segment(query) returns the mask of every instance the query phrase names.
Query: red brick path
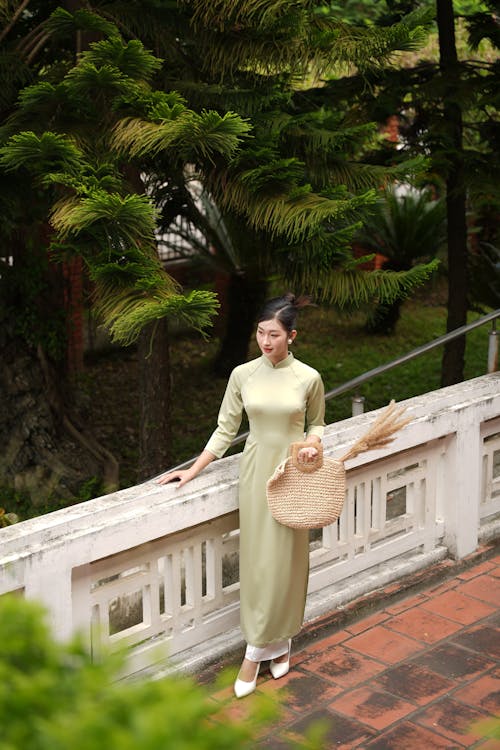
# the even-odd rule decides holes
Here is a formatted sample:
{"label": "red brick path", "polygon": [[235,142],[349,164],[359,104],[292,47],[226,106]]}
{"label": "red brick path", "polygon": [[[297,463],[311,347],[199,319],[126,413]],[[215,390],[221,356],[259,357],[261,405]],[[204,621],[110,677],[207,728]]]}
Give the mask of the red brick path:
{"label": "red brick path", "polygon": [[[500,553],[493,546],[472,557],[467,568],[452,562],[440,567],[442,580],[438,582],[429,577],[426,588],[394,597],[394,585],[386,590],[393,595],[379,598],[377,611],[360,618],[353,613],[350,621],[338,624],[338,617],[333,613],[330,624],[322,617],[320,630],[313,622],[296,645],[289,674],[280,680],[273,680],[265,664],[259,677],[257,693],[279,694],[283,704],[283,714],[277,725],[266,729],[266,736],[256,740],[256,748],[279,750],[289,747],[284,740],[302,735],[314,721],[327,720],[324,748],[380,750],[457,750],[461,748],[477,748],[481,750],[500,750],[500,740],[487,737],[477,723],[500,714]],[[222,711],[244,720],[254,698],[250,696],[239,701],[231,699]],[[230,688],[212,695],[213,701],[228,701]]]}

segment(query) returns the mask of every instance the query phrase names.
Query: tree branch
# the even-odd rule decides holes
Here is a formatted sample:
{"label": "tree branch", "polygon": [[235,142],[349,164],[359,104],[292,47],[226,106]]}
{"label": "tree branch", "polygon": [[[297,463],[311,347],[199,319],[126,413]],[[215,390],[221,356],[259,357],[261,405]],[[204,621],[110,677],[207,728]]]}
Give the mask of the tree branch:
{"label": "tree branch", "polygon": [[17,21],[19,17],[28,5],[31,0],[22,0],[21,4],[15,12],[11,20],[7,25],[0,33],[0,44],[2,41],[6,37]]}

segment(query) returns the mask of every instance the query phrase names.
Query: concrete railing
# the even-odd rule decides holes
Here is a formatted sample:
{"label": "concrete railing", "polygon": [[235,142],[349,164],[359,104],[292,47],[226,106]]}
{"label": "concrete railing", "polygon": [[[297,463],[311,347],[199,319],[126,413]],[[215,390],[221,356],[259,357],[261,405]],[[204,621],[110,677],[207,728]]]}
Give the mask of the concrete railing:
{"label": "concrete railing", "polygon": [[[175,664],[190,668],[238,643],[238,532],[237,493],[238,455],[217,461],[182,489],[149,482],[0,530],[0,594],[12,592],[41,601],[47,608],[55,634],[64,639],[76,631],[83,632],[95,653],[106,644],[128,647],[127,674],[158,672]],[[366,453],[347,463],[347,496],[343,514],[336,524],[311,534],[311,571],[306,616],[307,620],[341,606],[353,598],[448,555],[460,558],[475,550],[479,541],[500,535],[500,372],[413,398],[404,403],[412,421],[386,450]],[[324,439],[325,453],[338,457],[374,420],[375,411],[328,426]]]}

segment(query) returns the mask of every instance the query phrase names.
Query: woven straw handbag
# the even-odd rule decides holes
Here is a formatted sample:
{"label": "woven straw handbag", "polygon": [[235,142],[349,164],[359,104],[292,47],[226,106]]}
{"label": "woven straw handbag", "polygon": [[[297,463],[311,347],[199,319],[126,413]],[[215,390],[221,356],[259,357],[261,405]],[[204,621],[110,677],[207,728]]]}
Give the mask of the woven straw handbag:
{"label": "woven straw handbag", "polygon": [[396,407],[393,400],[379,416],[365,434],[339,460],[323,456],[323,445],[315,445],[319,452],[314,463],[298,463],[298,452],[303,447],[310,447],[311,443],[297,442],[290,445],[291,455],[279,464],[267,483],[267,500],[270,511],[275,520],[283,525],[298,529],[303,528],[320,528],[334,523],[341,514],[346,494],[346,473],[344,463],[347,459],[352,458],[363,452],[386,446],[394,439],[395,433],[407,424],[411,419],[401,419],[404,409]]}

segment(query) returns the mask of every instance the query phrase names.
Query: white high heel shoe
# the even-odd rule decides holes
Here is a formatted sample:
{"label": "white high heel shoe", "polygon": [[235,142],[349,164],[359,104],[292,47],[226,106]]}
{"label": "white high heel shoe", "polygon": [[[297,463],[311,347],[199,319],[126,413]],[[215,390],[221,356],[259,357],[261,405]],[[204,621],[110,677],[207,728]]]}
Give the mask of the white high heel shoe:
{"label": "white high heel shoe", "polygon": [[241,698],[246,696],[250,694],[255,690],[257,682],[258,675],[260,670],[260,661],[257,665],[257,667],[254,679],[250,682],[241,680],[238,676],[234,684],[234,693],[237,698]]}
{"label": "white high heel shoe", "polygon": [[282,662],[275,662],[273,659],[270,663],[270,671],[274,679],[278,679],[284,676],[289,672],[290,664],[291,638],[288,642],[288,647],[287,660]]}

